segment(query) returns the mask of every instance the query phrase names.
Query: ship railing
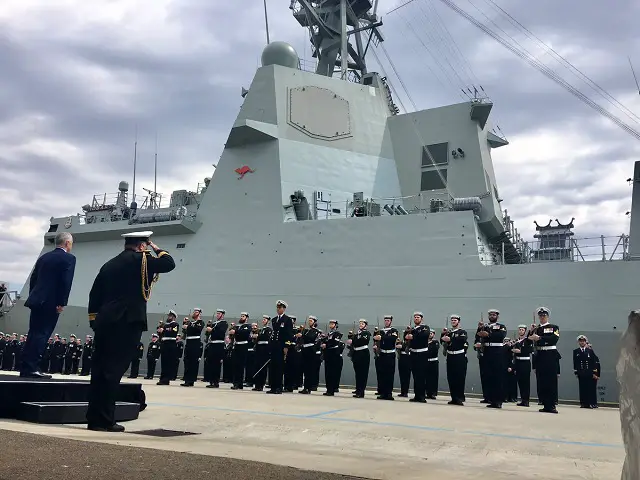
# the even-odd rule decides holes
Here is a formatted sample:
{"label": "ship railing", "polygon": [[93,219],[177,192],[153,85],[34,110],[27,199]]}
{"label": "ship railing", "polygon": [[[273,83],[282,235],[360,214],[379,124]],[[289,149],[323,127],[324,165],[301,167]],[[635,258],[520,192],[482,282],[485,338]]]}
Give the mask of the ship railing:
{"label": "ship railing", "polygon": [[13,307],[18,299],[19,299],[19,295],[17,291],[12,290],[10,291],[6,291],[0,292],[0,316],[4,315],[10,311]]}
{"label": "ship railing", "polygon": [[[345,212],[345,217],[388,216],[399,216],[419,213],[426,214],[452,210],[452,197],[445,193],[439,194],[429,192],[426,194],[420,193],[415,195],[392,197],[372,197],[363,199],[363,203],[356,203],[353,199],[345,201],[340,210]],[[439,200],[434,203],[434,198]]]}
{"label": "ship railing", "polygon": [[[531,242],[524,242],[515,246],[506,242],[491,245],[491,255],[480,259],[483,264],[541,263],[546,262],[569,262],[592,261],[608,262],[621,260],[626,261],[630,260],[629,245],[629,235],[623,234],[616,236],[601,236],[577,238],[573,237],[555,240],[551,239],[538,240]],[[518,252],[520,258],[515,258],[513,248]]]}

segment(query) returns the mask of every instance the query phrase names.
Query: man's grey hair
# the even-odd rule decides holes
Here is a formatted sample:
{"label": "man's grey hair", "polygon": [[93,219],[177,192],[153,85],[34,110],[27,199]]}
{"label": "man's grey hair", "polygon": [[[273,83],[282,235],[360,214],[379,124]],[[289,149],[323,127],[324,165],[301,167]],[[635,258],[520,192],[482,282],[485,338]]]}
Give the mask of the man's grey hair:
{"label": "man's grey hair", "polygon": [[55,240],[55,246],[58,247],[62,246],[68,241],[73,241],[73,239],[72,235],[68,232],[61,232],[56,235]]}

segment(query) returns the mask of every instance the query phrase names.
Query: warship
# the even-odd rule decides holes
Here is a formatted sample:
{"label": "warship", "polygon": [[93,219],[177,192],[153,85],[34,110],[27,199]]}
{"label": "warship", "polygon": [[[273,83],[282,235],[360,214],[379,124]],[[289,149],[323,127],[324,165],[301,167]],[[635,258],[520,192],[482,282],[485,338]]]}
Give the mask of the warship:
{"label": "warship", "polygon": [[[242,90],[242,106],[230,130],[213,175],[191,190],[173,190],[167,205],[157,191],[148,190],[146,196],[130,194],[128,181],[119,182],[118,193],[97,195],[75,215],[51,218],[40,255],[51,249],[57,232],[71,232],[77,264],[70,300],[55,329],[64,335],[88,333],[87,304],[89,290],[101,265],[122,249],[122,233],[153,230],[153,241],[173,255],[178,267],[156,283],[148,305],[150,330],[171,308],[186,316],[195,305],[207,316],[224,307],[229,321],[248,310],[252,319],[274,312],[277,298],[288,301],[288,312],[302,319],[315,314],[323,330],[331,318],[338,319],[344,335],[365,317],[371,328],[381,323],[383,315],[394,314],[394,325],[402,331],[416,310],[424,312],[426,322],[439,333],[452,313],[459,314],[471,337],[488,309],[497,308],[512,337],[519,324],[531,325],[539,305],[551,308],[551,322],[559,325],[561,362],[560,399],[575,400],[579,396],[571,359],[577,335],[586,334],[603,364],[598,399],[615,403],[618,398],[615,370],[619,341],[629,311],[640,305],[637,283],[640,272],[640,161],[635,163],[630,231],[614,239],[601,237],[586,242],[575,237],[573,220],[540,222],[534,240],[525,242],[502,204],[491,155],[492,149],[508,147],[508,141],[491,127],[492,102],[484,97],[436,108],[400,113],[388,77],[367,68],[367,54],[383,43],[381,19],[372,0],[294,0],[290,8],[294,19],[308,31],[316,66],[306,70],[291,44],[268,40],[250,87]],[[0,331],[27,332],[29,312],[23,305],[28,293],[28,278],[22,291],[3,304]],[[467,393],[481,392],[476,354],[470,346]],[[353,368],[345,361],[342,383],[353,384]],[[441,361],[440,389],[446,391],[445,361]],[[373,361],[368,383],[374,385]]]}

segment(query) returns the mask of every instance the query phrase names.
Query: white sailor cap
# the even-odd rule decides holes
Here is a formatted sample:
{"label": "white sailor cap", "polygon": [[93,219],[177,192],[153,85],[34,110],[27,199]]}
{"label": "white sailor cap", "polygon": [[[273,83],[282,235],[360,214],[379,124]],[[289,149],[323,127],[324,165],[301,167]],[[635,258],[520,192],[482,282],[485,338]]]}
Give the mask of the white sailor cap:
{"label": "white sailor cap", "polygon": [[384,315],[383,320],[389,319],[392,320],[393,318],[393,316],[388,314],[389,315]]}
{"label": "white sailor cap", "polygon": [[70,337],[71,338],[72,337],[77,338],[75,334],[71,334]]}
{"label": "white sailor cap", "polygon": [[270,315],[265,314],[261,317],[264,319],[269,319],[269,320],[271,319]]}
{"label": "white sailor cap", "polygon": [[495,309],[490,309],[486,312],[489,314],[495,314],[499,315],[500,314],[499,310]]}
{"label": "white sailor cap", "polygon": [[309,315],[308,318],[309,319],[313,319],[311,320],[317,321],[317,317],[313,315]]}
{"label": "white sailor cap", "polygon": [[249,317],[249,313],[247,312],[241,312],[240,315],[242,316],[246,316],[247,318]]}
{"label": "white sailor cap", "polygon": [[133,243],[142,241],[145,242],[150,242],[150,236],[154,233],[151,231],[140,231],[138,232],[133,232],[125,233],[120,236],[125,239],[125,243]]}
{"label": "white sailor cap", "polygon": [[222,309],[218,309],[217,308],[216,313],[220,313],[225,314],[226,312],[226,310]]}
{"label": "white sailor cap", "polygon": [[581,341],[579,340],[583,339],[588,342],[588,338],[585,335],[581,334],[579,336],[578,334],[577,341]]}
{"label": "white sailor cap", "polygon": [[368,321],[365,319],[361,318],[360,320],[359,318],[359,322],[362,322],[366,324],[367,325],[368,325]]}
{"label": "white sailor cap", "polygon": [[528,327],[526,325],[522,324],[518,326],[518,328],[522,328],[527,329]]}
{"label": "white sailor cap", "polygon": [[174,315],[172,316],[177,317],[177,315],[175,311],[171,309],[170,309],[168,313],[168,315]]}
{"label": "white sailor cap", "polygon": [[334,319],[330,319],[328,323],[333,323],[338,324],[338,321]]}
{"label": "white sailor cap", "polygon": [[198,312],[202,313],[202,309],[199,307],[195,307],[194,309],[193,307],[193,312],[199,311]]}
{"label": "white sailor cap", "polygon": [[550,311],[548,307],[546,307],[542,306],[537,309],[537,314],[540,315],[549,315]]}
{"label": "white sailor cap", "polygon": [[423,318],[424,316],[422,312],[417,311],[413,313],[414,318],[415,316],[419,316]]}
{"label": "white sailor cap", "polygon": [[287,309],[288,305],[285,301],[281,300],[279,300],[276,302],[276,306],[282,306]]}
{"label": "white sailor cap", "polygon": [[154,333],[152,335],[152,339],[154,337],[158,338],[159,337],[158,334]]}
{"label": "white sailor cap", "polygon": [[452,314],[451,316],[450,314],[450,319],[456,319],[461,320],[461,318],[459,314]]}

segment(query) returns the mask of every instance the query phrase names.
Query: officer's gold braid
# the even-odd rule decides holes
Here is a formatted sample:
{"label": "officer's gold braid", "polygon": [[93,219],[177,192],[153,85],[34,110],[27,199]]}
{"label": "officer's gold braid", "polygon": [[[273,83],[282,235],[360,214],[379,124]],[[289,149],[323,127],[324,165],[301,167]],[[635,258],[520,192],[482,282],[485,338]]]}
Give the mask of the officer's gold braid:
{"label": "officer's gold braid", "polygon": [[147,258],[148,252],[144,251],[141,264],[141,274],[142,280],[141,285],[142,291],[142,295],[145,301],[148,301],[150,297],[153,285],[158,281],[159,275],[155,273],[150,285],[148,281]]}

